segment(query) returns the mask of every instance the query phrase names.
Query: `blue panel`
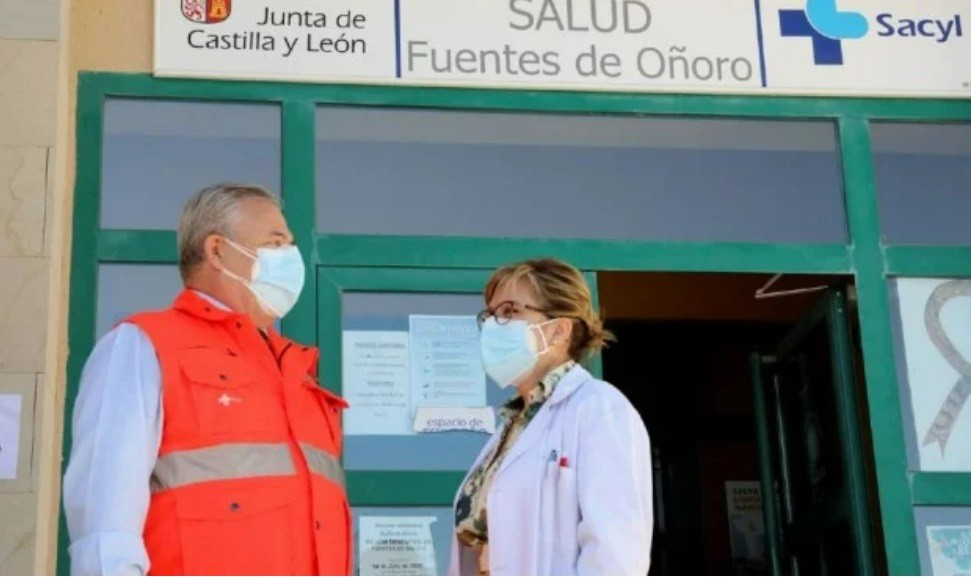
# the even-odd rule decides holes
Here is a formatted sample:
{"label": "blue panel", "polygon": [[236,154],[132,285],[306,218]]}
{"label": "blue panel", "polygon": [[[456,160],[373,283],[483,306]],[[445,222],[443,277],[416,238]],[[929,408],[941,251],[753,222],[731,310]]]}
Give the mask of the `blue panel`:
{"label": "blue panel", "polygon": [[873,123],[871,128],[876,190],[879,204],[882,237],[886,243],[928,245],[971,245],[971,231],[967,217],[971,212],[971,197],[968,193],[968,184],[971,180],[971,123]]}
{"label": "blue panel", "polygon": [[[522,123],[540,130],[565,132],[562,142],[515,128],[506,115],[448,113],[448,125],[429,112],[417,120],[404,112],[399,126],[394,111],[382,111],[384,124],[355,129],[348,119],[368,123],[366,113],[326,109],[319,112],[317,154],[318,229],[325,233],[433,236],[461,236],[722,242],[843,243],[847,239],[839,159],[835,147],[835,133],[828,123],[733,121],[626,119],[627,130],[593,116],[581,124],[573,117],[520,115]],[[802,131],[813,135],[809,143],[799,143]],[[717,134],[707,139],[706,128]]]}
{"label": "blue panel", "polygon": [[196,191],[206,186],[227,181],[261,185],[278,194],[281,184],[281,147],[279,107],[273,105],[109,100],[106,106],[103,153],[101,226],[105,228],[176,230],[183,203]]}

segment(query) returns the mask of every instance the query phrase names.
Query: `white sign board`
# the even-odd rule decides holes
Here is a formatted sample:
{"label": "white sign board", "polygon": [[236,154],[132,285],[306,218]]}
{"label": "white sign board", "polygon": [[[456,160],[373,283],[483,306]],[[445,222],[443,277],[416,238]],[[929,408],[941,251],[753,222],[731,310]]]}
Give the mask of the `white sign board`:
{"label": "white sign board", "polygon": [[17,469],[19,456],[21,423],[21,416],[23,396],[19,394],[0,394],[0,480],[17,480]]}
{"label": "white sign board", "polygon": [[971,97],[971,0],[840,0],[827,0],[156,0],[154,69],[157,76],[289,81],[656,92]]}
{"label": "white sign board", "polygon": [[431,524],[437,520],[433,517],[378,517],[362,516],[359,520],[359,553],[360,575],[365,576],[433,576],[438,574],[433,541],[431,531]]}

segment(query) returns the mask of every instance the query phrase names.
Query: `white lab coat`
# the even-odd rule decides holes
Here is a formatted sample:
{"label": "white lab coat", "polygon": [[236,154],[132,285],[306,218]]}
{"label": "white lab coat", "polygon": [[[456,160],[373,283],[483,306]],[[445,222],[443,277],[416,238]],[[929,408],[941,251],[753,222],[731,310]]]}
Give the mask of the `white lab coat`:
{"label": "white lab coat", "polygon": [[[639,414],[614,386],[596,379],[579,365],[563,377],[548,400],[513,445],[495,475],[487,497],[487,515],[489,531],[489,566],[491,575],[646,575],[649,571],[653,525],[652,464],[648,434]],[[450,575],[477,575],[477,555],[459,544],[453,532]],[[494,434],[475,461],[474,470],[501,438],[501,429]],[[563,457],[567,462],[566,468],[557,463]]]}

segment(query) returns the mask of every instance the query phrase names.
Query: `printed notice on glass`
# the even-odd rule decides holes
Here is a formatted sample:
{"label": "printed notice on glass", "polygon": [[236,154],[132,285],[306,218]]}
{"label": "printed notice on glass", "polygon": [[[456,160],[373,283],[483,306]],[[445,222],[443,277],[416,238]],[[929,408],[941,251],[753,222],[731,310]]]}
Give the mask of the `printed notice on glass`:
{"label": "printed notice on glass", "polygon": [[433,517],[371,517],[361,516],[359,520],[359,555],[360,575],[379,576],[433,576],[438,574],[434,546],[431,533],[431,524],[437,520]]}
{"label": "printed notice on glass", "polygon": [[942,576],[967,575],[971,574],[971,526],[928,526],[926,530],[931,564],[933,575]]}
{"label": "printed notice on glass", "polygon": [[495,432],[495,413],[492,407],[472,408],[448,407],[444,408],[434,407],[420,407],[417,411],[414,423],[414,431],[421,433],[431,433],[451,431],[470,431],[491,434]]}
{"label": "printed notice on glass", "polygon": [[479,330],[474,316],[437,316],[413,315],[409,317],[410,327],[410,342],[412,405],[414,410],[420,407],[482,407],[486,405],[486,380],[479,347]]}
{"label": "printed notice on glass", "polygon": [[345,331],[342,338],[343,394],[350,406],[344,415],[345,435],[412,435],[412,426],[408,377],[408,333],[401,331]]}
{"label": "printed notice on glass", "polygon": [[23,396],[19,394],[0,394],[0,480],[15,480],[17,476],[17,468],[19,455],[20,437],[21,413]]}
{"label": "printed notice on glass", "polygon": [[726,481],[725,485],[732,557],[735,573],[739,575],[759,574],[765,571],[764,525],[760,489],[760,483],[756,481]]}

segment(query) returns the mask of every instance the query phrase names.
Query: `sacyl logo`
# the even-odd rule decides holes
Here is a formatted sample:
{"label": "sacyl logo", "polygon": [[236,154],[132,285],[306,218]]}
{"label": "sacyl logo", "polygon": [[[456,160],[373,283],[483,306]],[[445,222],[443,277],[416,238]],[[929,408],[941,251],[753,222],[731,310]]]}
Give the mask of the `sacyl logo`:
{"label": "sacyl logo", "polygon": [[[783,9],[778,12],[782,37],[811,38],[814,62],[818,65],[843,65],[842,41],[860,39],[868,34],[870,27],[867,17],[858,12],[838,10],[835,0],[806,0],[806,10]],[[930,39],[940,43],[964,36],[960,13],[946,19],[898,17],[891,13],[882,13],[875,16],[876,32],[877,37],[889,37],[919,39]]]}

